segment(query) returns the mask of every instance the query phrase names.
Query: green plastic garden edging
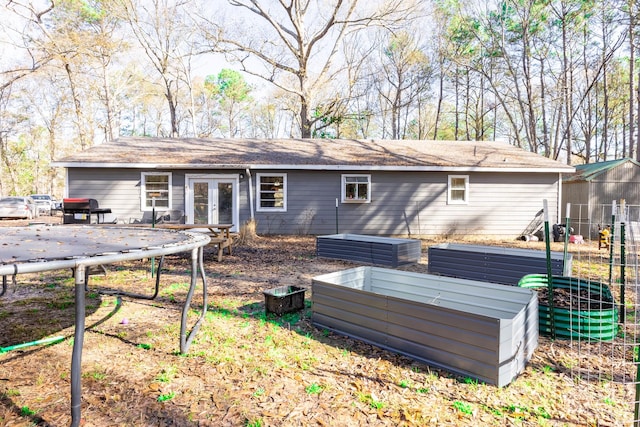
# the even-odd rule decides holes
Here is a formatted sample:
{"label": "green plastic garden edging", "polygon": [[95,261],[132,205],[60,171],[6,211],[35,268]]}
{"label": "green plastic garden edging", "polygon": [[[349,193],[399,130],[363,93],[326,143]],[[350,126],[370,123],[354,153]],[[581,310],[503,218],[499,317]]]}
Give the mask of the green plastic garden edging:
{"label": "green plastic garden edging", "polygon": [[[611,304],[612,309],[574,310],[555,306],[553,310],[556,337],[560,338],[584,340],[605,341],[614,339],[617,333],[617,327],[618,311],[609,287],[603,283],[562,276],[552,276],[552,284],[554,289],[568,289],[573,296],[575,292],[575,298],[579,298],[578,294],[580,290],[586,290],[600,301]],[[531,274],[525,276],[518,282],[518,286],[532,289],[548,287],[548,276],[543,274]],[[539,303],[538,309],[539,313],[539,333],[552,336],[551,325],[551,313],[548,305]]]}

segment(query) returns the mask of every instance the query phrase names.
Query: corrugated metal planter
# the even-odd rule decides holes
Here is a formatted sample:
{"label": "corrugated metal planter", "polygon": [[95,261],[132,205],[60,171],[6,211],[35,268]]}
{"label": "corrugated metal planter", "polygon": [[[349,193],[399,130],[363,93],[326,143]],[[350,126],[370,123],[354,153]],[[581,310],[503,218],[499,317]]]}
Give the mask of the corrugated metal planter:
{"label": "corrugated metal planter", "polygon": [[[502,284],[516,286],[521,278],[528,274],[545,273],[547,269],[545,251],[537,250],[488,246],[445,243],[428,247],[428,269],[429,273]],[[564,262],[564,254],[560,252],[551,252],[551,264],[553,274],[569,276],[571,274],[572,254],[567,254],[567,263]]]}
{"label": "corrugated metal planter", "polygon": [[420,261],[421,253],[421,241],[416,239],[408,239],[352,234],[336,234],[332,235],[318,236],[316,242],[317,256],[320,257],[344,260],[395,267],[406,264],[416,263]]}
{"label": "corrugated metal planter", "polygon": [[[617,326],[618,312],[614,299],[608,286],[599,282],[561,276],[552,276],[552,282],[554,289],[566,290],[564,298],[571,308],[561,306],[555,301],[559,298],[554,297],[553,317],[556,337],[561,338],[584,340],[613,340],[617,333]],[[551,335],[551,310],[545,297],[543,302],[539,302],[539,330],[541,334]],[[548,288],[548,275],[534,274],[523,277],[519,283],[521,287],[538,290]]]}
{"label": "corrugated metal planter", "polygon": [[268,313],[273,313],[277,315],[293,312],[300,310],[304,307],[304,297],[306,289],[295,286],[285,286],[268,290],[263,292],[265,299],[265,311]]}
{"label": "corrugated metal planter", "polygon": [[487,383],[503,386],[511,382],[524,368],[538,344],[538,326],[537,297],[534,291],[521,288],[377,267],[359,267],[314,277],[312,281],[313,314],[312,321],[316,326],[333,330],[461,375],[471,377]]}

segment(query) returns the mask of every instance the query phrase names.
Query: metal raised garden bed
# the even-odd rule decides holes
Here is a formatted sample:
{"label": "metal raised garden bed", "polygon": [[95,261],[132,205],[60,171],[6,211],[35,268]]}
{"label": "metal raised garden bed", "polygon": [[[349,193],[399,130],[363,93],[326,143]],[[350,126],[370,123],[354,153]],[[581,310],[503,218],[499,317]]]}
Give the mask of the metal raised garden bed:
{"label": "metal raised garden bed", "polygon": [[329,329],[422,361],[433,366],[499,386],[507,385],[523,370],[538,344],[538,304],[535,292],[521,288],[440,276],[366,266],[317,276],[312,279],[312,321],[315,326]]}
{"label": "metal raised garden bed", "polygon": [[[515,286],[524,275],[547,272],[547,266],[546,251],[537,250],[489,246],[445,243],[428,247],[428,269],[429,273]],[[567,254],[566,264],[563,252],[551,252],[551,265],[553,274],[569,276],[571,274],[572,254]]]}
{"label": "metal raised garden bed", "polygon": [[419,262],[421,255],[421,241],[416,239],[410,239],[374,236],[351,234],[336,234],[317,237],[316,246],[317,256],[320,257],[344,260],[395,267],[401,265]]}

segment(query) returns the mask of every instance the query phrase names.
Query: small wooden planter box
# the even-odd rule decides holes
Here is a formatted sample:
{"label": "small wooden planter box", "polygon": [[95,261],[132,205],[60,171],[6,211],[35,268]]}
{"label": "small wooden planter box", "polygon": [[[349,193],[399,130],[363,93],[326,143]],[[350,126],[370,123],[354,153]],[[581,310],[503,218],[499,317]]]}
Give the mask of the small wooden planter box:
{"label": "small wooden planter box", "polygon": [[524,368],[538,344],[538,305],[536,293],[522,288],[376,267],[360,267],[318,276],[312,279],[313,316],[312,321],[315,326],[332,330],[408,356],[437,367],[491,384],[503,386],[511,382]]}
{"label": "small wooden planter box", "polygon": [[[428,247],[428,273],[474,280],[517,286],[521,278],[526,275],[539,273],[547,274],[546,251],[537,250],[488,246],[445,243]],[[568,254],[566,265],[563,261],[565,255],[560,252],[551,252],[551,264],[553,275],[571,276],[572,254]]]}
{"label": "small wooden planter box", "polygon": [[421,253],[421,240],[350,234],[336,234],[332,235],[318,236],[316,244],[317,256],[322,257],[395,267],[406,264],[416,263],[420,261]]}
{"label": "small wooden planter box", "polygon": [[304,297],[306,289],[295,286],[285,286],[268,290],[263,292],[265,299],[265,311],[268,313],[273,313],[277,315],[298,311],[304,308]]}

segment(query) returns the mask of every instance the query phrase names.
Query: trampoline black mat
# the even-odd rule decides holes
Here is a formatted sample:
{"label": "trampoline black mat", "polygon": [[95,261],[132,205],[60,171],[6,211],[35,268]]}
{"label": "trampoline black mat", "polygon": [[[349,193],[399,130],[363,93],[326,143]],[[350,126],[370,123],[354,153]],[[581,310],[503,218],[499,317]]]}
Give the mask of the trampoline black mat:
{"label": "trampoline black mat", "polygon": [[87,257],[148,250],[152,248],[160,248],[172,246],[181,246],[199,238],[192,233],[148,228],[84,226],[72,225],[34,225],[23,227],[0,227],[0,265],[40,261],[62,260],[80,257]]}

